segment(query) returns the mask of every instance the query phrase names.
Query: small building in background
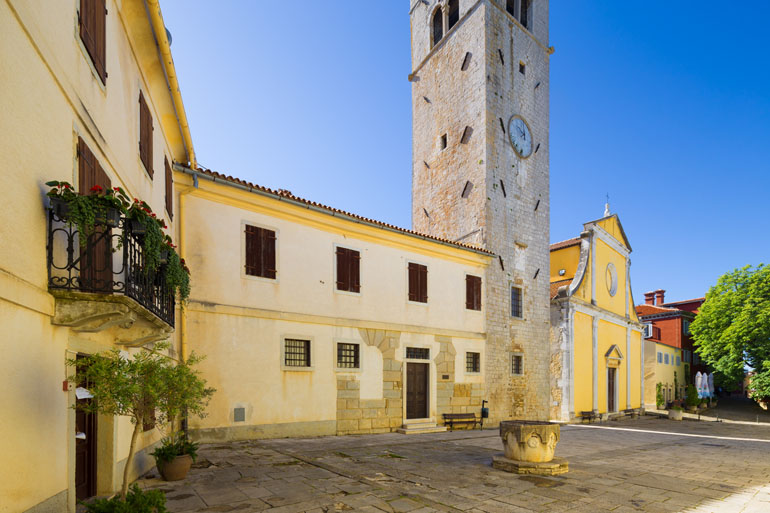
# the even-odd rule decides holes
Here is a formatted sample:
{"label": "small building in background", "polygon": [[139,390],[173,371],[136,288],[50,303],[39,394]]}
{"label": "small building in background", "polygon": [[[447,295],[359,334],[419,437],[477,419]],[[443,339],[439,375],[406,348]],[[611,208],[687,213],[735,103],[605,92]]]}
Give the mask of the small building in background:
{"label": "small building in background", "polygon": [[642,327],[635,312],[630,280],[630,258],[631,248],[617,215],[610,214],[608,207],[603,218],[585,224],[581,236],[551,245],[550,277],[551,305],[551,418],[555,420],[569,420],[588,415],[611,415],[627,410],[641,408],[644,394],[642,350]]}
{"label": "small building in background", "polygon": [[700,298],[669,303],[665,303],[665,290],[660,289],[645,293],[645,304],[636,307],[636,312],[645,326],[645,406],[654,407],[656,403],[656,388],[658,383],[662,385],[664,400],[668,402],[683,398],[687,385],[694,382],[695,373],[709,371],[694,351],[689,328],[705,298]]}

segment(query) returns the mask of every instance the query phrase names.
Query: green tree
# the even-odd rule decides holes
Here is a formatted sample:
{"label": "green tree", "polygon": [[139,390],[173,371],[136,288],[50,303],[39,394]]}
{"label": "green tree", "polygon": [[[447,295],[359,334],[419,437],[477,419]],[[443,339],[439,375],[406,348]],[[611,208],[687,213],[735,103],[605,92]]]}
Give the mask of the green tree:
{"label": "green tree", "polygon": [[167,343],[155,345],[153,350],[141,350],[132,355],[117,349],[75,360],[68,360],[68,364],[75,367],[76,373],[67,379],[73,384],[86,383],[93,400],[88,403],[77,403],[75,407],[93,414],[129,416],[134,426],[122,482],[121,497],[125,500],[128,488],[128,474],[135,452],[136,441],[145,421],[154,413],[156,422],[161,424],[173,420],[184,411],[201,417],[205,416],[205,407],[215,390],[206,386],[206,382],[193,367],[203,359],[193,353],[185,362],[177,362],[161,353],[169,347]]}
{"label": "green tree", "polygon": [[733,382],[743,380],[745,366],[755,369],[757,374],[752,383],[752,397],[759,398],[770,397],[770,266],[761,264],[755,268],[747,266],[722,275],[715,286],[710,288],[696,318],[690,327],[696,350],[703,360],[719,374]]}

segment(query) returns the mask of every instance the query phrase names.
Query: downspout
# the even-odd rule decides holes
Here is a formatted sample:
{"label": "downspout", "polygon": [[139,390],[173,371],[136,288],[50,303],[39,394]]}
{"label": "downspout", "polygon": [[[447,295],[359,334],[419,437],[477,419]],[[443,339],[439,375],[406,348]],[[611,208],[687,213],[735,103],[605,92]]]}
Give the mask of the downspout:
{"label": "downspout", "polygon": [[178,122],[190,167],[196,169],[197,163],[186,114],[182,100],[176,72],[171,53],[170,45],[158,0],[145,0],[152,27],[158,46],[169,89],[173,102]]}
{"label": "downspout", "polygon": [[[180,258],[184,260],[186,255],[184,214],[185,210],[185,197],[192,192],[198,187],[198,183],[197,176],[193,176],[193,186],[187,188],[179,193],[179,209],[177,222],[179,229],[178,243]],[[180,338],[180,361],[187,361],[188,352],[187,335],[187,311],[184,307],[180,305],[180,320],[179,324]],[[181,426],[185,439],[188,439],[188,418],[186,410],[182,415]]]}

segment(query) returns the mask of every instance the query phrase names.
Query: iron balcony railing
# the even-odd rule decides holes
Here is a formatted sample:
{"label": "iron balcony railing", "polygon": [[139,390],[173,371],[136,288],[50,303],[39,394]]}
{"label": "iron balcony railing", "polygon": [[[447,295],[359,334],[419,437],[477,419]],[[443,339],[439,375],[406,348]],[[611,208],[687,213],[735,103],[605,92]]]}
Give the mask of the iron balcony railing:
{"label": "iron balcony railing", "polygon": [[165,286],[162,267],[154,271],[147,269],[142,248],[142,236],[133,233],[130,220],[122,216],[109,217],[88,236],[84,244],[80,243],[81,236],[76,227],[67,223],[50,210],[49,214],[47,252],[48,286],[53,289],[103,294],[122,294],[131,298],[170,326],[174,327],[175,303],[173,293]]}

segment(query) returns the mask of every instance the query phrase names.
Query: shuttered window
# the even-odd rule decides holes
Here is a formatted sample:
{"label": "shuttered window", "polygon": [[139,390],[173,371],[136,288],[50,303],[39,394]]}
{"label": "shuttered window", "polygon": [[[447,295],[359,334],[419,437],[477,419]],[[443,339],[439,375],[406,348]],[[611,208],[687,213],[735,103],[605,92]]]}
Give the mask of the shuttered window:
{"label": "shuttered window", "polygon": [[276,279],[276,250],[275,252],[276,236],[275,231],[249,225],[245,225],[245,271],[247,275],[255,276],[272,279]]}
{"label": "shuttered window", "polygon": [[469,275],[466,275],[466,308],[472,310],[481,310],[481,277]]}
{"label": "shuttered window", "polygon": [[79,29],[80,37],[86,50],[91,58],[94,67],[102,82],[106,84],[107,75],[106,70],[106,17],[107,13],[105,0],[80,0],[79,19]]}
{"label": "shuttered window", "polygon": [[139,103],[139,117],[140,123],[139,150],[140,158],[148,174],[152,178],[154,173],[153,166],[153,122],[151,114],[142,92],[140,90]]}
{"label": "shuttered window", "polygon": [[[112,270],[112,249],[110,239],[99,237],[104,227],[98,227],[89,239],[91,243],[86,247],[81,248],[80,277],[80,286],[83,291],[98,291],[111,290],[113,277]],[[77,156],[78,160],[78,189],[81,194],[87,195],[91,194],[91,187],[98,186],[105,190],[111,189],[111,181],[93,153],[82,138],[78,138]]]}
{"label": "shuttered window", "polygon": [[165,200],[166,210],[172,220],[173,218],[173,179],[172,170],[167,158],[164,158],[165,178]]}
{"label": "shuttered window", "polygon": [[408,295],[409,301],[427,303],[428,298],[427,289],[427,266],[415,263],[408,263]]}
{"label": "shuttered window", "polygon": [[336,283],[337,290],[353,292],[357,293],[360,292],[360,253],[354,250],[340,247],[336,247],[337,274]]}

